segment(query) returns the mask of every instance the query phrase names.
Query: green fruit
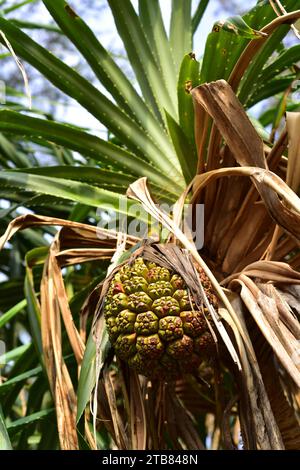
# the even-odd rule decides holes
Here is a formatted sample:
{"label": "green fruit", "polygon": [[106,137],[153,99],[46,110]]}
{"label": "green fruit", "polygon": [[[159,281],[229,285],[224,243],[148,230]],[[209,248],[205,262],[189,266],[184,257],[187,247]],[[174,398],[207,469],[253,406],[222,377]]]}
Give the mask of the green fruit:
{"label": "green fruit", "polygon": [[[133,263],[123,265],[111,281],[106,296],[104,306],[104,313],[110,340],[115,349],[116,355],[126,362],[140,374],[150,377],[164,380],[177,378],[187,372],[196,371],[203,359],[212,354],[215,348],[214,341],[207,322],[202,311],[197,310],[187,286],[181,276],[177,273],[141,258],[137,258]],[[203,272],[200,279],[205,281],[204,287],[209,299],[215,302],[215,298],[208,279]]]}

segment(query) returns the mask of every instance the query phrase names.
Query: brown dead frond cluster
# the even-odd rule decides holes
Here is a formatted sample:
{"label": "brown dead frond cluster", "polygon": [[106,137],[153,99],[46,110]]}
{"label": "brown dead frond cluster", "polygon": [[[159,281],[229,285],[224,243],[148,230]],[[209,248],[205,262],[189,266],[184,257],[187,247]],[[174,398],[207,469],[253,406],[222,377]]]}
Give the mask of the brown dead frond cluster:
{"label": "brown dead frond cluster", "polygon": [[[194,297],[203,294],[201,282],[191,267],[203,270],[218,297],[218,307],[214,309],[208,301],[208,309],[218,341],[218,354],[213,360],[204,361],[196,373],[187,375],[173,382],[148,379],[131,370],[125,362],[116,359],[112,348],[104,349],[106,330],[101,307],[108,283],[127,250],[135,248],[140,239],[103,230],[105,237],[98,238],[96,228],[79,223],[32,215],[22,216],[12,222],[0,241],[0,248],[17,231],[34,225],[49,224],[63,226],[50,247],[41,287],[41,320],[44,360],[55,403],[61,447],[65,449],[78,449],[76,426],[77,395],[62,353],[62,321],[78,364],[79,375],[87,341],[87,317],[94,315],[93,334],[96,346],[96,384],[91,397],[92,414],[87,407],[85,419],[94,423],[94,431],[105,426],[118,449],[164,449],[171,443],[174,449],[201,449],[205,447],[194,424],[200,419],[212,441],[212,448],[277,449],[296,449],[300,447],[299,407],[300,403],[300,273],[300,201],[296,194],[300,186],[299,113],[288,113],[282,134],[272,148],[260,139],[229,84],[222,80],[200,86],[192,91],[196,113],[196,131],[199,155],[199,173],[175,207],[173,218],[160,211],[151,198],[144,177],[129,187],[128,197],[137,200],[170,234],[168,245],[159,251],[148,242],[142,242],[131,256],[147,252],[150,258],[158,257],[161,265],[171,266],[184,277]],[[106,281],[95,288],[83,306],[80,327],[76,326],[72,317],[61,271],[64,266],[113,258],[113,262]],[[191,239],[181,231],[180,216],[186,197],[192,204],[205,203],[205,243],[200,255]],[[235,76],[241,72],[251,54],[242,57],[230,80],[234,89]],[[92,447],[96,449],[95,436],[86,423],[86,436]],[[213,121],[209,142],[203,141],[204,130]]]}

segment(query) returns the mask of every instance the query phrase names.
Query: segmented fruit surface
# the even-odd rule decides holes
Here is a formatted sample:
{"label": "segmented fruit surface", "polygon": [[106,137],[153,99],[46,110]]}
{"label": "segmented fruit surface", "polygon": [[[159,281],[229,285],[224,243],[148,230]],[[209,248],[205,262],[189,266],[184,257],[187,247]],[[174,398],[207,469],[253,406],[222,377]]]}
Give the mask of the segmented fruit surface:
{"label": "segmented fruit surface", "polygon": [[[186,373],[197,369],[202,361],[214,352],[215,344],[204,313],[206,309],[198,310],[195,305],[184,281],[179,274],[138,257],[132,264],[123,265],[111,281],[104,303],[104,313],[111,342],[115,349],[116,354],[139,373],[152,378],[169,379],[176,378]],[[207,295],[212,303],[216,300],[209,281],[203,272],[201,278]]]}

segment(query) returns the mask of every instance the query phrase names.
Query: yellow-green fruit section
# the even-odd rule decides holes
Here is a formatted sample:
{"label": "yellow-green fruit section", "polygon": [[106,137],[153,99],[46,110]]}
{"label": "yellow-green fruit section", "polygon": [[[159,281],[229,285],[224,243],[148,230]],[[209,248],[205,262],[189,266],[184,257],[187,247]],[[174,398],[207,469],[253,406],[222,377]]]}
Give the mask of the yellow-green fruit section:
{"label": "yellow-green fruit section", "polygon": [[[111,282],[105,299],[104,313],[111,343],[114,347],[117,356],[126,362],[139,373],[149,377],[163,379],[172,379],[197,369],[203,359],[212,353],[214,349],[214,342],[202,310],[198,311],[191,301],[191,297],[181,276],[174,272],[142,258],[137,258],[132,265],[123,265]],[[214,294],[208,292],[209,299]]]}

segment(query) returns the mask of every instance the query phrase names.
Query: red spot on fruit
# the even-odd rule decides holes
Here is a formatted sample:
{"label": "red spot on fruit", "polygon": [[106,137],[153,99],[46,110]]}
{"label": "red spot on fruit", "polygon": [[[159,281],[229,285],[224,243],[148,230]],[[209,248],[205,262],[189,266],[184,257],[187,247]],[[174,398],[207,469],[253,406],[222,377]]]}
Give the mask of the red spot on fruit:
{"label": "red spot on fruit", "polygon": [[116,283],[113,289],[113,295],[120,293],[124,293],[123,285],[120,283]]}

